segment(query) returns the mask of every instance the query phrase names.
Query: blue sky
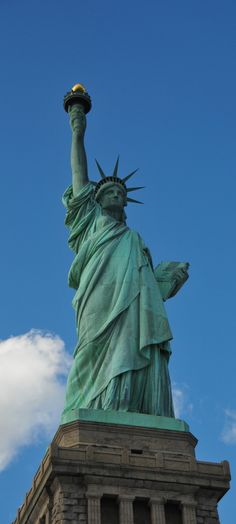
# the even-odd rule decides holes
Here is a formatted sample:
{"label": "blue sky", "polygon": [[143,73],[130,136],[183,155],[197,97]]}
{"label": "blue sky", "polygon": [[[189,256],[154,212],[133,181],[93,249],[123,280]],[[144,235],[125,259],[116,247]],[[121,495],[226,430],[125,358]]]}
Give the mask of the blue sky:
{"label": "blue sky", "polygon": [[[90,177],[96,178],[95,156],[107,172],[111,171],[119,152],[121,176],[138,167],[137,184],[147,186],[139,195],[145,206],[130,205],[127,211],[129,226],[139,231],[152,253],[155,264],[162,260],[188,260],[191,265],[190,279],[180,293],[166,305],[174,337],[170,371],[180,416],[189,423],[191,431],[199,440],[196,452],[199,460],[219,461],[228,459],[234,472],[236,443],[235,344],[235,308],[236,282],[234,264],[236,253],[235,243],[236,35],[236,5],[234,1],[157,0],[108,2],[104,0],[80,2],[26,0],[7,2],[2,0],[0,4],[1,76],[1,229],[1,339],[0,350],[1,372],[1,416],[0,461],[1,524],[8,524],[13,520],[48,444],[57,428],[63,403],[64,385],[75,343],[74,314],[71,305],[73,293],[67,286],[67,272],[73,256],[68,249],[61,194],[70,182],[70,131],[67,116],[62,107],[63,94],[76,82],[83,81],[92,96],[93,108],[88,117],[86,144]],[[233,487],[218,506],[222,523],[233,524],[235,509]]]}

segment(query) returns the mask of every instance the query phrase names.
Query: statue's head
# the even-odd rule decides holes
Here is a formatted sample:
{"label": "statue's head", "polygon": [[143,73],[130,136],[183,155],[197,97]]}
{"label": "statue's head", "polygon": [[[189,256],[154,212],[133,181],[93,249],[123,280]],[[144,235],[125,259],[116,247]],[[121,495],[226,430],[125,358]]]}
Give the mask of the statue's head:
{"label": "statue's head", "polygon": [[122,211],[127,204],[127,202],[142,203],[127,196],[129,192],[134,190],[141,189],[141,187],[131,188],[127,188],[126,182],[131,176],[135,174],[137,170],[134,171],[122,179],[117,176],[119,160],[118,156],[112,176],[106,176],[98,162],[96,161],[97,165],[101,178],[100,182],[92,182],[95,186],[95,198],[100,204],[103,209],[119,209],[119,207]]}
{"label": "statue's head", "polygon": [[97,200],[100,204],[103,209],[111,209],[109,208],[119,209],[123,210],[123,209],[127,204],[127,196],[126,189],[118,182],[108,181],[102,185],[95,195]]}

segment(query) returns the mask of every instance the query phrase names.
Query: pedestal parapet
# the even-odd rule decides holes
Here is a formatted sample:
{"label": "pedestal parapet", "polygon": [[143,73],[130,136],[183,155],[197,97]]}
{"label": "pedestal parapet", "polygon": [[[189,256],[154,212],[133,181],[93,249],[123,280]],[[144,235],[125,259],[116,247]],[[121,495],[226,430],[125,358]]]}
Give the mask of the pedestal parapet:
{"label": "pedestal parapet", "polygon": [[189,431],[140,426],[124,423],[95,421],[96,414],[90,415],[80,412],[81,419],[60,426],[49,448],[33,481],[33,485],[19,511],[14,524],[180,524],[219,524],[217,504],[229,488],[230,473],[228,462],[215,463],[199,461],[195,459],[195,448],[197,441]]}

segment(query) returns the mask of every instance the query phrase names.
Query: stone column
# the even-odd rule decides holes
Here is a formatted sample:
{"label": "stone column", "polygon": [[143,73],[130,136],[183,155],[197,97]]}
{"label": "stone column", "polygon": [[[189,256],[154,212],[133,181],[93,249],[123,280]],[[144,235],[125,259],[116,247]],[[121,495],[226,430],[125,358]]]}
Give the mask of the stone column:
{"label": "stone column", "polygon": [[43,516],[39,518],[38,524],[50,524],[50,512],[49,505],[47,505],[46,511],[44,515]]}
{"label": "stone column", "polygon": [[88,506],[88,524],[101,524],[101,513],[100,496],[93,495],[87,494]]}
{"label": "stone column", "polygon": [[184,502],[182,505],[183,520],[183,524],[197,524],[196,513],[196,503],[194,502]]}
{"label": "stone column", "polygon": [[133,497],[128,495],[120,495],[119,500],[119,520],[120,524],[134,524],[133,511]]}
{"label": "stone column", "polygon": [[165,508],[164,510],[165,499],[163,498],[152,498],[150,499],[151,519],[151,524],[164,524],[166,523],[165,516]]}
{"label": "stone column", "polygon": [[50,510],[51,509],[47,508],[46,516],[45,523],[46,524],[50,524]]}

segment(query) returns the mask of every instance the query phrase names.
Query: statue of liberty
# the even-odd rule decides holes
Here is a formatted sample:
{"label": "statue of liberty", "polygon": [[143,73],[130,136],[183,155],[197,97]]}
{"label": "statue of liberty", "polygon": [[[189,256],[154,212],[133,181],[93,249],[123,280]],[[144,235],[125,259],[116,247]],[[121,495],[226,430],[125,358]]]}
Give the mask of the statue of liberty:
{"label": "statue of liberty", "polygon": [[89,180],[84,140],[86,125],[86,114],[91,106],[90,98],[83,85],[77,84],[65,98],[65,107],[69,115],[72,132],[71,165],[72,169],[72,185],[64,192],[63,201],[67,210],[65,223],[70,228],[69,245],[76,254],[69,273],[69,286],[75,289],[73,304],[75,310],[78,339],[74,354],[74,359],[67,383],[66,400],[62,420],[66,420],[68,414],[79,408],[125,411],[174,417],[172,396],[168,365],[172,335],[164,305],[166,299],[175,295],[187,278],[188,263],[169,262],[161,263],[154,269],[150,253],[139,234],[128,227],[124,210],[129,202],[139,202],[129,197],[130,192],[140,188],[127,187],[128,181],[135,172],[122,177],[118,176],[118,159],[112,175],[106,176],[101,166],[97,163],[101,179],[97,183]]}

